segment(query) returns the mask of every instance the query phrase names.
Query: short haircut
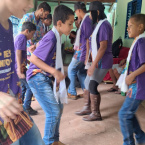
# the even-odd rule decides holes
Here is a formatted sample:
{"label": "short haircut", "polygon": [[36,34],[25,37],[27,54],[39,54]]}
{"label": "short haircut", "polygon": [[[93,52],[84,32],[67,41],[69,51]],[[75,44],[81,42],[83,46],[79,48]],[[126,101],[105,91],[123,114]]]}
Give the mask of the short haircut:
{"label": "short haircut", "polygon": [[64,23],[67,21],[65,20],[68,20],[70,15],[74,15],[74,14],[73,10],[64,5],[60,5],[56,7],[54,11],[53,18],[53,25],[56,26],[57,26],[57,21],[61,20],[63,24]]}
{"label": "short haircut", "polygon": [[47,19],[51,19],[52,21],[52,14],[49,14],[47,17]]}
{"label": "short haircut", "polygon": [[36,25],[31,22],[24,22],[22,26],[22,32],[26,30],[27,29],[30,31],[28,32],[35,31],[36,31]]}
{"label": "short haircut", "polygon": [[130,19],[133,18],[135,21],[136,22],[144,25],[145,28],[145,14],[135,14],[133,15],[132,15]]}
{"label": "short haircut", "polygon": [[51,12],[51,8],[49,4],[47,2],[43,2],[39,4],[37,8],[37,10],[41,9],[42,7],[44,11],[48,11],[50,13]]}
{"label": "short haircut", "polygon": [[81,9],[85,14],[86,12],[86,7],[85,3],[81,2],[78,2],[74,4],[74,11],[78,10],[76,9]]}

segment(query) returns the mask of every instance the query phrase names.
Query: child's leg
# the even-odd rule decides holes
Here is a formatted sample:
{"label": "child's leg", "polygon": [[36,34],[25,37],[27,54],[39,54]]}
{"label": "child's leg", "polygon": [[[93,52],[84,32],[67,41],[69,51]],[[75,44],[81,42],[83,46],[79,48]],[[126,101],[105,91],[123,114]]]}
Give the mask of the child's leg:
{"label": "child's leg", "polygon": [[31,104],[31,101],[33,94],[28,84],[27,83],[26,81],[26,96],[24,102],[24,106],[26,110],[30,108]]}
{"label": "child's leg", "polygon": [[32,77],[28,82],[29,85],[32,91],[40,105],[44,111],[46,116],[45,126],[44,135],[43,139],[46,145],[51,145],[55,140],[54,136],[56,128],[56,126],[59,120],[60,113],[60,109],[59,105],[56,100],[54,96],[53,90],[52,89],[51,82],[50,78],[49,78],[44,75],[40,73]]}
{"label": "child's leg", "polygon": [[138,121],[136,117],[137,116],[134,116],[133,121],[133,126],[136,140],[138,144],[145,144],[145,134],[141,129]]}
{"label": "child's leg", "polygon": [[86,73],[85,66],[83,62],[82,61],[79,65],[79,69],[77,73],[78,78],[82,89],[83,91],[85,88],[84,82],[86,78]]}
{"label": "child's leg", "polygon": [[113,86],[109,89],[106,91],[111,92],[113,92],[118,90],[118,87],[116,85],[117,80],[115,76],[114,71],[113,69],[110,69],[109,72],[111,78],[113,82]]}
{"label": "child's leg", "polygon": [[21,92],[22,99],[23,104],[24,102],[26,90],[25,79],[20,79],[21,86],[22,94]]}
{"label": "child's leg", "polygon": [[[117,83],[118,78],[119,80],[120,74],[117,72],[119,71],[115,68],[113,71],[114,75],[115,75],[116,81]],[[116,84],[116,83],[115,82],[115,84]]]}
{"label": "child's leg", "polygon": [[[135,145],[134,136],[133,138],[133,133],[136,132],[138,137],[141,136],[143,136],[143,132],[141,130],[137,121],[137,119],[135,119],[135,114],[138,108],[142,101],[141,100],[137,100],[133,98],[126,97],[126,98],[119,112],[119,118],[120,126],[123,136],[124,144],[122,145]],[[136,125],[137,127],[137,128],[135,127]]]}
{"label": "child's leg", "polygon": [[26,80],[27,79],[22,79],[24,84],[26,88],[26,94],[24,95],[26,95],[23,106],[24,106],[24,107],[30,115],[36,115],[38,112],[32,109],[31,106],[31,101],[33,94]]}
{"label": "child's leg", "polygon": [[110,68],[109,73],[113,82],[114,87],[117,81],[112,68],[111,70]]}
{"label": "child's leg", "polygon": [[61,104],[60,100],[59,102],[60,113],[59,117],[56,127],[54,136],[55,142],[58,142],[59,140],[59,129],[61,118],[63,111],[63,104]]}
{"label": "child's leg", "polygon": [[78,67],[78,66],[80,63],[81,62],[73,58],[70,64],[69,63],[68,72],[68,76],[70,80],[70,84],[68,89],[68,93],[72,95],[76,96],[77,94],[75,86],[75,82],[77,73],[79,68]]}

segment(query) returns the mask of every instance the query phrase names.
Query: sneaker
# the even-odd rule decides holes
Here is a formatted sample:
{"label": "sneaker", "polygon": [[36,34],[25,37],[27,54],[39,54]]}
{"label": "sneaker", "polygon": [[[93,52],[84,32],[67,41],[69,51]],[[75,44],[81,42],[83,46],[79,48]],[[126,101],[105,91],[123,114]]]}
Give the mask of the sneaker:
{"label": "sneaker", "polygon": [[31,108],[25,110],[30,114],[28,115],[37,115],[38,113],[38,111],[34,110],[30,107]]}
{"label": "sneaker", "polygon": [[68,94],[68,98],[73,100],[77,100],[78,98],[78,96],[73,95],[69,93]]}

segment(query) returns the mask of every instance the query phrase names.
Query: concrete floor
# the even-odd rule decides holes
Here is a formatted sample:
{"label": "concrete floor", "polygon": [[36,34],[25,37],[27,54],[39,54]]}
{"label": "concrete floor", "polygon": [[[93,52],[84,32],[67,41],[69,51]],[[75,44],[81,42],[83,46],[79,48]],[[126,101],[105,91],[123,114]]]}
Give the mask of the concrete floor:
{"label": "concrete floor", "polygon": [[[67,145],[122,145],[123,143],[122,139],[122,135],[120,131],[118,119],[118,115],[117,114],[125,98],[124,96],[113,94],[115,93],[108,93],[107,90],[108,89],[113,85],[111,84],[106,84],[102,83],[99,87],[99,91],[100,91],[102,97],[101,108],[101,112],[103,120],[103,121],[86,122],[82,120],[82,117],[80,116],[75,115],[74,113],[82,108],[83,104],[83,99],[74,100],[70,100],[67,102],[69,103],[64,105],[64,110],[61,121],[60,130],[60,141],[61,141]],[[33,116],[33,118],[39,129],[43,137],[44,131],[44,126],[45,116],[43,111],[36,100],[35,102],[32,102],[32,107],[37,110],[38,110],[39,114],[35,116]],[[145,132],[145,108],[141,105],[138,110],[137,115],[141,125],[142,128]],[[77,89],[77,93],[82,93],[81,89]]]}

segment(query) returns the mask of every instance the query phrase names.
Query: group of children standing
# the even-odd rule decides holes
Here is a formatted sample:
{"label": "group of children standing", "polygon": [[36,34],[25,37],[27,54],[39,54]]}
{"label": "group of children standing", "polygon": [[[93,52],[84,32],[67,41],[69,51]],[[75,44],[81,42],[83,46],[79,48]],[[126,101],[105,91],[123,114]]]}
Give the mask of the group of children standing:
{"label": "group of children standing", "polygon": [[[63,110],[63,103],[67,103],[67,96],[61,52],[61,34],[69,35],[73,27],[74,19],[74,12],[69,8],[63,5],[56,7],[53,16],[53,28],[45,35],[41,39],[37,45],[37,47],[31,55],[29,68],[26,73],[25,67],[27,63],[26,49],[27,43],[33,37],[37,30],[36,25],[32,22],[24,22],[22,26],[21,32],[15,39],[15,43],[13,40],[12,25],[8,18],[12,15],[21,18],[26,11],[33,7],[33,0],[0,0],[0,47],[1,51],[0,56],[0,61],[4,61],[0,67],[0,104],[0,145],[21,145],[25,144],[30,145],[64,145],[59,140],[59,128],[61,117]],[[112,67],[113,60],[112,53],[112,30],[111,26],[107,20],[104,11],[105,7],[100,1],[95,1],[90,3],[89,11],[91,15],[87,15],[85,4],[80,2],[77,2],[74,7],[76,15],[82,20],[79,30],[77,32],[76,40],[74,45],[75,53],[68,70],[68,76],[71,81],[68,91],[70,96],[76,96],[75,83],[75,75],[78,75],[84,94],[85,105],[81,111],[76,112],[77,115],[89,115],[82,118],[83,120],[88,121],[102,120],[100,109],[101,96],[97,88],[99,84],[103,79],[108,70]],[[121,130],[124,138],[124,145],[135,145],[134,137],[133,134],[136,133],[136,143],[139,145],[145,145],[145,134],[140,127],[135,114],[142,100],[145,100],[144,82],[145,76],[145,52],[144,48],[145,44],[145,36],[144,32],[145,28],[145,14],[138,14],[131,17],[128,23],[128,32],[130,37],[135,39],[132,45],[128,56],[124,74],[121,75],[120,88],[127,93],[126,99],[119,113],[119,118]],[[19,79],[21,83],[27,83],[46,115],[45,127],[43,141],[37,127],[32,119],[25,111],[25,106],[23,109],[17,102],[15,98],[18,98],[20,103],[20,88]],[[40,13],[39,18],[44,17],[45,19],[51,10],[48,5],[47,12],[42,8],[38,9]],[[37,25],[41,19],[36,19],[36,23]],[[87,70],[87,77],[85,70],[85,65]],[[33,17],[36,18],[35,13],[33,13]],[[13,5],[14,1],[16,5]],[[90,57],[92,61],[90,62]]]}

